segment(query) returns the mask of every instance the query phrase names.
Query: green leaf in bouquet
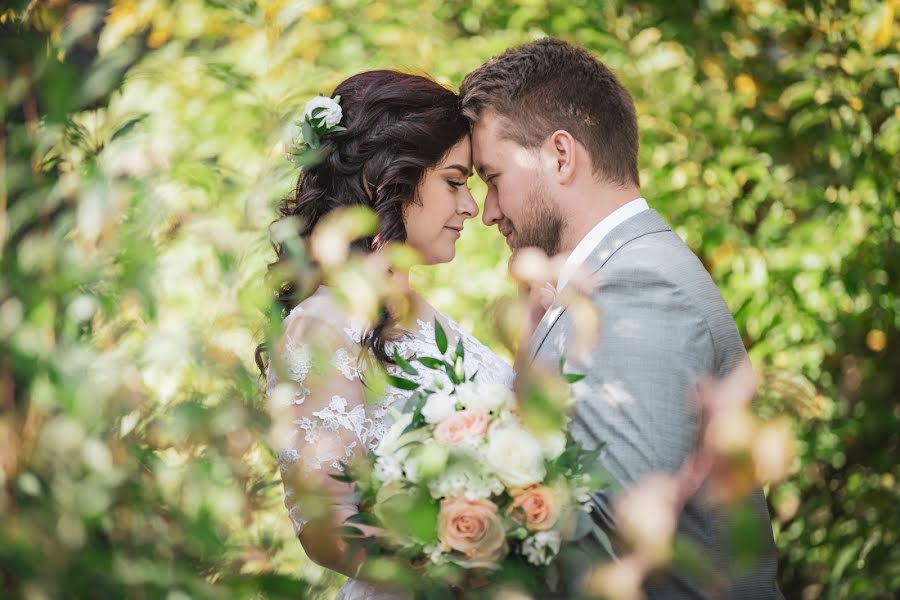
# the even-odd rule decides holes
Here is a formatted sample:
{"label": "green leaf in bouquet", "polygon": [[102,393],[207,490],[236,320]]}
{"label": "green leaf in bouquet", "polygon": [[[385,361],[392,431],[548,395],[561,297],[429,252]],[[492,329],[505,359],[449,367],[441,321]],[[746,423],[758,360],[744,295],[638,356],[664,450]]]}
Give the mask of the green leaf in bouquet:
{"label": "green leaf in bouquet", "polygon": [[392,489],[385,488],[379,498],[375,510],[388,536],[397,535],[407,538],[411,538],[423,544],[427,544],[437,540],[437,522],[439,510],[437,502],[431,498],[427,491],[422,488],[415,488],[411,489],[398,486]]}
{"label": "green leaf in bouquet", "polygon": [[344,523],[366,525],[380,528],[381,524],[377,517],[373,514],[368,512],[359,512],[347,517],[344,521]]}
{"label": "green leaf in bouquet", "polygon": [[357,527],[347,525],[336,527],[336,531],[342,536],[363,536],[365,535],[363,531]]}
{"label": "green leaf in bouquet", "polygon": [[465,358],[465,351],[462,339],[460,338],[457,343],[455,351],[455,357],[461,360]]}
{"label": "green leaf in bouquet", "polygon": [[446,372],[451,382],[455,385],[462,383],[461,379],[457,374],[456,370],[451,364],[444,362],[443,364],[445,372]]}
{"label": "green leaf in bouquet", "polygon": [[395,349],[393,353],[393,359],[398,366],[406,373],[414,376],[418,375],[418,371],[405,359],[399,355],[398,351]]}
{"label": "green leaf in bouquet", "polygon": [[458,382],[455,383],[460,383],[465,380],[465,371],[463,357],[457,356],[454,361],[454,371]]}
{"label": "green leaf in bouquet", "polygon": [[437,524],[439,512],[439,508],[436,502],[431,501],[430,497],[423,495],[414,505],[408,515],[408,525],[411,537],[426,543],[430,543],[437,540]]}
{"label": "green leaf in bouquet", "polygon": [[426,588],[440,588],[449,590],[450,585],[460,586],[464,581],[467,574],[466,569],[452,562],[443,562],[438,564],[432,563],[425,564],[424,573],[425,583]]}
{"label": "green leaf in bouquet", "polygon": [[424,591],[416,593],[415,600],[453,600],[455,597],[454,593],[451,588],[443,585],[433,585],[426,588]]}
{"label": "green leaf in bouquet", "polygon": [[420,428],[425,425],[426,421],[424,416],[422,413],[422,409],[424,405],[424,401],[423,403],[417,406],[414,411],[412,417],[410,425],[404,430],[404,434],[415,430]]}
{"label": "green leaf in bouquet", "polygon": [[389,375],[387,377],[388,382],[393,386],[399,389],[406,390],[415,390],[419,388],[419,384],[410,380],[400,377]]}
{"label": "green leaf in bouquet", "polygon": [[374,559],[367,557],[359,572],[360,576],[366,580],[385,583],[394,588],[414,590],[420,586],[419,573],[407,563],[398,559],[393,551],[388,553],[381,553]]}
{"label": "green leaf in bouquet", "polygon": [[349,483],[353,483],[353,477],[346,473],[342,473],[338,474],[334,473],[330,473],[329,476],[333,479],[340,482]]}
{"label": "green leaf in bouquet", "polygon": [[403,413],[414,413],[417,408],[423,407],[428,397],[419,390],[410,396],[403,409]]}
{"label": "green leaf in bouquet", "polygon": [[428,368],[436,370],[440,370],[444,368],[445,362],[439,359],[431,357],[419,357],[414,359]]}
{"label": "green leaf in bouquet", "polygon": [[558,368],[559,372],[565,381],[571,384],[579,381],[584,379],[585,375],[580,374],[568,373],[565,372],[565,367],[566,357],[564,353],[560,358]]}
{"label": "green leaf in bouquet", "polygon": [[435,318],[434,324],[435,332],[435,341],[439,351],[443,356],[447,352],[448,346],[448,340],[445,332],[439,321]]}
{"label": "green leaf in bouquet", "polygon": [[501,563],[500,568],[490,575],[490,579],[492,583],[507,586],[536,594],[541,590],[539,575],[543,572],[529,563],[521,556],[514,554],[510,554],[508,558]]}

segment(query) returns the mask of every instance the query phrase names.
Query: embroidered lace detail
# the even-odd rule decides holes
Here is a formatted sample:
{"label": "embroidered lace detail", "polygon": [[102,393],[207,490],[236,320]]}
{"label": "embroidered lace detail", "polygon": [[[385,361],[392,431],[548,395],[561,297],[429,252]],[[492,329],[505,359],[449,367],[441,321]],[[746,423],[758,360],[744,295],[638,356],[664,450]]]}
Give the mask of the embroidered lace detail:
{"label": "embroidered lace detail", "polygon": [[362,343],[362,338],[365,330],[364,324],[357,320],[353,320],[349,325],[342,330],[352,342],[358,345]]}
{"label": "embroidered lace detail", "polygon": [[331,364],[336,367],[346,379],[353,381],[361,378],[361,370],[357,359],[350,355],[346,348],[339,348],[335,353]]}
{"label": "embroidered lace detail", "polygon": [[285,346],[284,355],[285,365],[292,381],[296,383],[297,389],[293,401],[294,404],[302,404],[309,392],[308,388],[303,384],[306,378],[312,365],[312,360],[309,345],[298,342],[288,337]]}
{"label": "embroidered lace detail", "polygon": [[373,419],[367,417],[364,404],[358,404],[347,411],[347,400],[340,396],[333,396],[328,408],[311,413],[320,419],[322,428],[335,432],[342,428],[354,433],[359,440],[365,445],[372,436]]}

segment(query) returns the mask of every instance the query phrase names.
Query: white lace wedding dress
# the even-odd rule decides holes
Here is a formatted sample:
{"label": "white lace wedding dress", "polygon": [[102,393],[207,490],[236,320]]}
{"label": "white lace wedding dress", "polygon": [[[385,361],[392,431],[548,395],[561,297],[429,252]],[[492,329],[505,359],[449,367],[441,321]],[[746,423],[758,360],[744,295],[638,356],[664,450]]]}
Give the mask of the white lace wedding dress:
{"label": "white lace wedding dress", "polygon": [[[362,358],[368,351],[360,346],[365,324],[347,318],[336,306],[327,288],[322,288],[291,311],[283,324],[283,337],[276,350],[284,368],[280,379],[271,363],[267,375],[267,391],[270,401],[278,401],[289,410],[274,411],[276,421],[289,419],[291,424],[275,422],[274,427],[288,428],[279,452],[279,461],[285,488],[285,505],[297,536],[310,519],[303,505],[303,495],[294,489],[291,482],[306,478],[325,487],[336,485],[325,473],[341,471],[341,464],[359,451],[366,451],[376,446],[391,424],[388,407],[401,411],[412,392],[391,387],[376,402],[366,401],[362,378]],[[445,315],[435,313],[447,334],[451,349],[461,339],[465,350],[465,366],[467,377],[477,373],[479,381],[512,386],[513,371],[510,365]],[[390,354],[395,350],[405,358],[440,355],[434,340],[434,321],[418,320],[416,329],[387,347]],[[341,589],[335,600],[395,600],[410,598],[409,595],[379,590],[368,584],[350,579]],[[431,385],[435,378],[448,387],[450,383],[445,373],[422,368],[417,376],[404,373],[395,365],[387,365],[388,373]],[[332,371],[332,376],[324,378],[326,370]],[[331,357],[321,355],[324,347]],[[316,382],[327,381],[325,385],[312,385]],[[293,477],[284,477],[291,470]]]}

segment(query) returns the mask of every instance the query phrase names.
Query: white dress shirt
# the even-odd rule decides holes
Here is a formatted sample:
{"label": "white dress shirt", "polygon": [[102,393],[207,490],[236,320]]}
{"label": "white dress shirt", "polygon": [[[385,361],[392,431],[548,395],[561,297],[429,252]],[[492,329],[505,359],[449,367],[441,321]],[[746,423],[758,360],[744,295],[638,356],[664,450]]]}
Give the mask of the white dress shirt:
{"label": "white dress shirt", "polygon": [[566,260],[561,270],[557,284],[557,291],[561,291],[591,253],[610,232],[617,226],[633,216],[649,208],[647,201],[641,197],[624,204],[594,226],[576,246]]}

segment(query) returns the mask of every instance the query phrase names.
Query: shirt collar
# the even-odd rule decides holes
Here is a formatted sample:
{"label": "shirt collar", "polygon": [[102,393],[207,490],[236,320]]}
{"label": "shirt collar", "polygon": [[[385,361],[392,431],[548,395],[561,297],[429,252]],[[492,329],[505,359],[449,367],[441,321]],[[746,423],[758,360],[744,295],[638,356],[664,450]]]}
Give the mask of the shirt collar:
{"label": "shirt collar", "polygon": [[562,290],[593,250],[598,246],[605,236],[617,226],[630,218],[643,211],[649,209],[648,202],[641,197],[626,203],[611,213],[594,226],[575,247],[565,262],[561,270],[557,284],[557,291]]}

